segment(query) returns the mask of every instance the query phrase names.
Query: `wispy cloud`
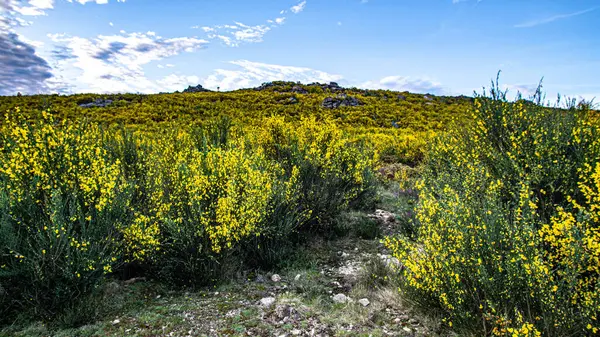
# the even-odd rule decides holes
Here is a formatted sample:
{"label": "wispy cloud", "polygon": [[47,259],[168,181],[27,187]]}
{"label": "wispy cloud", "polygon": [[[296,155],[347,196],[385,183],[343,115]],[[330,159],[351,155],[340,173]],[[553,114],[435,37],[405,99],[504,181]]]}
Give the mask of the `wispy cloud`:
{"label": "wispy cloud", "polygon": [[580,11],[571,13],[555,15],[550,17],[545,18],[526,22],[514,25],[515,28],[528,28],[537,26],[550,23],[556,21],[573,17],[588,13],[596,10],[600,7],[593,7]]}
{"label": "wispy cloud", "polygon": [[[21,6],[15,5],[14,10],[20,14],[26,16],[35,16],[46,15],[45,10],[53,9],[55,0],[29,0],[27,5]],[[81,4],[84,4],[88,2],[94,2],[98,4],[107,4],[109,0],[66,0],[69,2],[77,2]],[[117,2],[125,2],[125,0],[117,0]],[[16,2],[11,0],[13,3]]]}
{"label": "wispy cloud", "polygon": [[257,86],[264,82],[277,80],[296,81],[300,81],[304,83],[317,82],[327,82],[341,80],[342,76],[304,67],[288,66],[262,63],[245,60],[227,62],[237,67],[237,70],[221,69],[215,69],[213,73],[204,79],[203,86],[207,88],[215,89],[219,87],[223,90],[232,90]]}
{"label": "wispy cloud", "polygon": [[[59,58],[55,58],[56,64],[54,68],[58,73],[65,74],[65,82],[76,88],[75,92],[136,92],[149,93],[170,90],[176,90],[183,85],[197,83],[199,79],[194,76],[170,75],[162,79],[154,80],[147,77],[144,69],[145,65],[187,52],[193,52],[205,46],[209,41],[188,37],[164,38],[153,32],[139,33],[123,33],[108,36],[100,35],[94,38],[73,37],[62,34],[48,34],[49,38],[60,47],[64,49]],[[160,68],[172,68],[172,63],[156,65]]]}
{"label": "wispy cloud", "polygon": [[302,1],[297,5],[290,8],[291,11],[296,14],[302,12],[304,9],[306,5],[306,1]]}
{"label": "wispy cloud", "polygon": [[[220,40],[226,45],[232,47],[237,47],[242,43],[254,43],[263,42],[263,36],[276,27],[285,24],[286,20],[286,16],[282,16],[266,20],[266,24],[250,25],[238,22],[235,22],[235,24],[217,25],[209,27],[196,25],[191,27],[193,29],[200,29],[209,34],[206,36],[210,39],[215,39]],[[307,1],[303,1],[289,8],[292,13],[297,14],[304,10]],[[289,11],[284,9],[278,12],[281,16]]]}
{"label": "wispy cloud", "polygon": [[396,91],[406,91],[419,93],[442,94],[444,93],[444,89],[441,83],[425,77],[419,78],[400,76],[390,76],[377,80],[364,82],[358,85],[359,88],[372,89],[384,89]]}
{"label": "wispy cloud", "polygon": [[397,91],[405,91],[436,94],[443,94],[445,90],[441,83],[424,77],[420,78],[397,76],[389,76],[381,79],[364,82],[360,82],[346,79],[343,76],[305,67],[289,66],[256,62],[245,60],[229,61],[229,65],[233,65],[238,69],[215,69],[212,74],[205,78],[202,83],[205,88],[215,89],[219,87],[223,90],[231,90],[254,87],[264,82],[280,80],[289,81],[299,81],[303,83],[319,82],[324,83],[334,81],[348,87],[357,87],[367,89],[387,89]]}

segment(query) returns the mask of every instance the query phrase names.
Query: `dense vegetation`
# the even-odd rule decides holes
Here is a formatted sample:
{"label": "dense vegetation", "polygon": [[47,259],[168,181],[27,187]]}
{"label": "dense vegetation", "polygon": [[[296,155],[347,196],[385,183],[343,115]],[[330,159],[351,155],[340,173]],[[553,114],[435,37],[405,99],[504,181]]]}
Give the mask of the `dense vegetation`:
{"label": "dense vegetation", "polygon": [[326,226],[344,207],[367,204],[373,195],[372,157],[365,149],[351,144],[334,123],[316,123],[314,119],[302,120],[292,128],[278,118],[265,119],[263,127],[248,132],[232,129],[227,120],[203,129],[174,129],[148,137],[135,135],[125,130],[105,130],[96,124],[59,121],[45,111],[40,119],[32,123],[17,117],[7,119],[7,126],[11,131],[3,134],[0,172],[1,194],[0,244],[3,250],[1,258],[2,310],[5,318],[14,312],[31,309],[43,317],[52,317],[65,305],[91,292],[105,275],[117,272],[132,272],[126,266],[137,265],[135,272],[176,283],[206,284],[215,280],[231,262],[248,260],[255,264],[273,264],[276,257],[269,253],[278,245],[287,246],[297,232]]}
{"label": "dense vegetation", "polygon": [[[306,237],[334,233],[344,210],[374,207],[378,171],[406,188],[404,195],[418,195],[415,218],[400,219],[403,234],[383,240],[402,264],[397,276],[402,292],[430,310],[442,312],[447,327],[482,335],[517,336],[590,335],[598,333],[600,244],[599,216],[600,152],[596,114],[587,103],[562,109],[542,106],[540,92],[534,99],[509,102],[495,84],[490,94],[473,99],[351,89],[338,91],[278,81],[259,90],[243,90],[227,93],[196,93],[1,97],[0,110],[7,112],[0,138],[0,318],[8,323],[21,315],[78,325],[94,317],[84,304],[107,278],[150,277],[170,285],[210,285],[242,268],[272,268],[304,242]],[[321,106],[324,99],[342,94],[357,98],[361,104],[332,109]],[[78,106],[101,98],[114,100],[108,107],[85,108]],[[417,170],[397,163],[423,167]]]}
{"label": "dense vegetation", "polygon": [[[120,95],[103,95],[87,94],[67,96],[51,95],[1,97],[0,102],[0,111],[5,112],[19,105],[23,114],[33,117],[41,110],[50,109],[57,117],[67,119],[87,119],[98,123],[121,124],[130,129],[152,132],[169,128],[175,125],[201,125],[208,121],[225,115],[242,125],[259,125],[263,118],[275,116],[284,117],[289,123],[312,116],[318,120],[332,120],[355,139],[365,139],[376,144],[388,161],[400,161],[414,164],[423,157],[424,145],[435,133],[445,129],[452,119],[464,117],[473,99],[465,97],[442,97],[380,90],[370,91],[344,88],[343,93],[358,99],[363,105],[333,109],[322,107],[321,102],[328,97],[335,97],[342,92],[323,91],[320,87],[302,86],[309,94],[300,94],[290,91],[292,84],[285,82],[274,82],[278,84],[260,91],[250,89],[223,93],[214,92],[147,95],[126,94]],[[91,102],[97,99],[110,99],[114,102],[106,107],[85,108],[78,105]]]}
{"label": "dense vegetation", "polygon": [[[531,102],[508,102],[504,93],[494,86],[489,97],[477,97],[470,118],[474,123],[458,126],[432,144],[423,175],[416,184],[420,198],[414,237],[387,238],[386,242],[405,267],[402,274],[406,289],[424,304],[438,308],[443,312],[448,325],[470,330],[475,327],[481,334],[503,336],[556,336],[595,335],[600,327],[597,320],[600,309],[600,232],[599,224],[600,148],[599,130],[588,105],[573,106],[568,110],[546,108]],[[539,103],[539,92],[534,103]]]}

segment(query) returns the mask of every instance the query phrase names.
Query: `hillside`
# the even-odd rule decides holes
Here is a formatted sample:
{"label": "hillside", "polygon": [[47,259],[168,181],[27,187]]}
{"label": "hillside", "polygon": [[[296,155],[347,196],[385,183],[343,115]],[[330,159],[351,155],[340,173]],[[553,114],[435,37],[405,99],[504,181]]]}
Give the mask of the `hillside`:
{"label": "hillside", "polygon": [[12,336],[223,336],[276,335],[327,336],[442,336],[469,335],[524,336],[597,334],[595,319],[600,303],[598,295],[600,148],[597,114],[590,102],[568,102],[564,108],[542,106],[539,99],[510,101],[494,86],[490,96],[450,97],[340,87],[336,84],[273,82],[251,89],[214,93],[199,87],[187,88],[185,93],[1,97],[0,107],[5,110],[0,141],[0,334]]}
{"label": "hillside", "polygon": [[171,128],[175,125],[202,125],[209,121],[228,115],[237,125],[260,125],[263,118],[276,116],[283,117],[289,122],[296,122],[303,118],[314,117],[320,120],[331,120],[356,138],[375,143],[389,162],[399,161],[413,164],[422,158],[425,144],[435,133],[446,129],[452,120],[464,118],[474,99],[465,96],[457,97],[438,96],[381,90],[367,90],[340,87],[336,84],[301,84],[293,82],[268,82],[257,88],[223,92],[165,93],[152,95],[123,94],[119,95],[99,95],[95,94],[61,95],[9,96],[0,97],[0,111],[9,111],[17,106],[31,117],[42,110],[49,110],[59,118],[84,119],[95,122],[124,125],[130,129],[144,131],[157,131]]}

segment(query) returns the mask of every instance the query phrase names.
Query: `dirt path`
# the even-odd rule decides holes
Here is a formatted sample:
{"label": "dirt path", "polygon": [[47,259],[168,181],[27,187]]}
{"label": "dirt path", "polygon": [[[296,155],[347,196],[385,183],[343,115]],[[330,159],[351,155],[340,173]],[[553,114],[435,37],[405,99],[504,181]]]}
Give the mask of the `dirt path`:
{"label": "dirt path", "polygon": [[[292,268],[273,274],[254,274],[241,281],[202,291],[186,292],[162,291],[143,282],[130,285],[116,284],[115,294],[123,295],[129,292],[144,292],[143,304],[108,320],[74,330],[58,331],[54,336],[429,336],[434,335],[435,325],[410,313],[390,277],[398,262],[390,257],[378,239],[366,240],[355,238],[345,238],[332,241],[319,240],[311,243],[306,249],[316,258],[309,268]],[[381,224],[385,232],[393,230],[393,215],[385,212],[379,212],[370,216]],[[51,336],[42,326],[34,326],[26,333],[16,334],[20,336]]]}

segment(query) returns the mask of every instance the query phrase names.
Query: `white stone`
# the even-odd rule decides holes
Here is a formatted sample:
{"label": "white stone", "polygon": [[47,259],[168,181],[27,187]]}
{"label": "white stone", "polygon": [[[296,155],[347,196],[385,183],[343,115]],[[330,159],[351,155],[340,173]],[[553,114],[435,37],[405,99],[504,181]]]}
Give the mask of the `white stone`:
{"label": "white stone", "polygon": [[271,276],[271,280],[274,282],[280,282],[281,280],[281,279],[280,275],[276,274],[274,274]]}
{"label": "white stone", "polygon": [[345,295],[340,293],[341,294],[335,294],[337,295],[333,296],[333,301],[336,303],[346,303],[350,301],[351,299]]}
{"label": "white stone", "polygon": [[273,305],[275,303],[276,299],[273,297],[265,297],[260,300],[260,305],[264,307],[269,307]]}
{"label": "white stone", "polygon": [[293,329],[295,330],[291,330],[291,334],[294,335],[299,335],[301,334],[301,330],[297,329]]}
{"label": "white stone", "polygon": [[301,274],[297,274],[294,279],[295,281],[299,281],[301,277]]}
{"label": "white stone", "polygon": [[370,302],[367,298],[363,298],[359,300],[358,299],[358,303],[359,303],[363,306],[365,307],[369,305],[370,303]]}

